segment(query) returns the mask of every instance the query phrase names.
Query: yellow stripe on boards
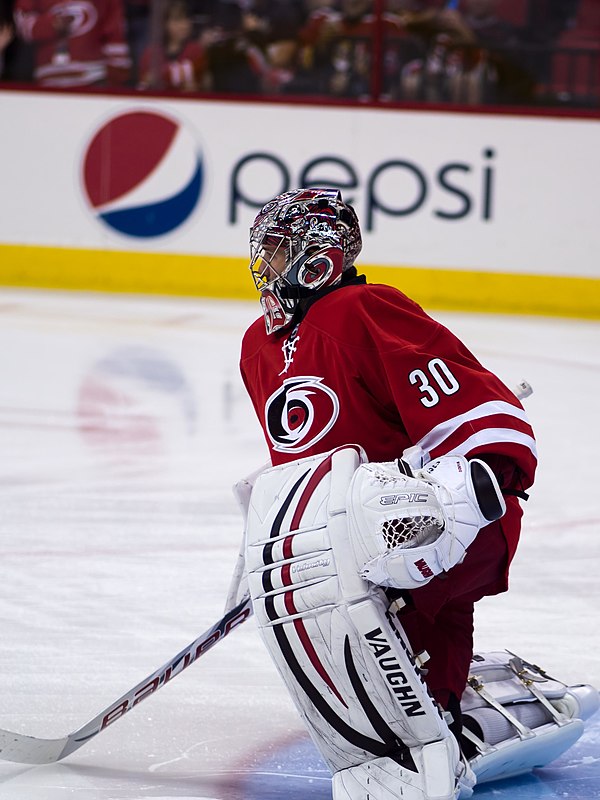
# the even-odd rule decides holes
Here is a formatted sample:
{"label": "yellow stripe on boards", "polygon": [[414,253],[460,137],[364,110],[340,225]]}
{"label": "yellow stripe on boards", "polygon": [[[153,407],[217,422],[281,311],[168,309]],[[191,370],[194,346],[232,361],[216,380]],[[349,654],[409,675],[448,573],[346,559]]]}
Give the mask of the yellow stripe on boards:
{"label": "yellow stripe on boards", "polygon": [[[235,257],[168,254],[6,245],[0,245],[0,285],[22,287],[247,299],[257,299],[246,258]],[[360,266],[371,283],[385,283],[395,286],[428,309],[547,315],[594,319],[600,318],[600,280],[593,278],[402,267]]]}
{"label": "yellow stripe on boards", "polygon": [[242,258],[115,251],[0,245],[0,285],[94,291],[243,298],[256,298],[256,293],[248,267],[248,260]]}
{"label": "yellow stripe on boards", "polygon": [[600,319],[600,280],[595,278],[450,270],[441,269],[366,267],[364,271],[370,282],[388,283],[396,286],[427,309],[474,311],[479,312],[557,316],[593,319]]}

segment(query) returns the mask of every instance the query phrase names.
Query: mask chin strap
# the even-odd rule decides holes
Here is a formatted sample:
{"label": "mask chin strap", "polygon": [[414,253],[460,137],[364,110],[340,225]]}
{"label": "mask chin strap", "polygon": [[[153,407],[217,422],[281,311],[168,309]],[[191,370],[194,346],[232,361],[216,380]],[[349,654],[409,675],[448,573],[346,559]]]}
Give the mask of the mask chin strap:
{"label": "mask chin strap", "polygon": [[280,289],[278,293],[280,298],[284,300],[299,300],[314,296],[316,290],[311,288],[299,286],[294,286],[287,284]]}

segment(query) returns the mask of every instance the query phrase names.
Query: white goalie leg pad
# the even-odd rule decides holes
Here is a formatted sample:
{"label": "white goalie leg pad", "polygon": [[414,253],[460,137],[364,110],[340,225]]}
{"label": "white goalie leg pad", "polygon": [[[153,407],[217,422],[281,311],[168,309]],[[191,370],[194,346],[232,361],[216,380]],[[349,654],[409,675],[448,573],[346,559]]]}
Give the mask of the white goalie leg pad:
{"label": "white goalie leg pad", "polygon": [[[333,775],[333,800],[365,800],[369,798],[380,800],[422,800],[453,800],[456,796],[456,783],[454,771],[448,771],[448,765],[455,762],[458,757],[458,746],[453,736],[439,742],[435,742],[421,747],[415,755],[414,760],[416,771],[411,771],[389,758],[378,758],[360,765],[342,770]],[[468,792],[461,796],[468,797]]]}
{"label": "white goalie leg pad", "polygon": [[600,704],[598,692],[589,685],[568,686],[550,677],[541,669],[506,651],[474,655],[468,686],[461,701],[463,720],[463,734],[475,747],[478,753],[469,761],[479,784],[523,774],[551,762],[572,746],[582,734],[585,720],[597,710]]}
{"label": "white goalie leg pad", "polygon": [[269,468],[270,464],[265,464],[244,478],[240,479],[232,488],[233,493],[243,517],[244,527],[239,552],[229,586],[225,606],[225,613],[236,607],[244,595],[248,594],[248,584],[245,560],[247,518],[251,495],[254,484],[257,478],[265,469]]}
{"label": "white goalie leg pad", "polygon": [[413,476],[404,474],[396,462],[370,463],[362,464],[353,477],[348,494],[348,515],[353,549],[358,570],[363,578],[378,585],[409,589],[414,589],[424,585],[434,576],[450,569],[463,559],[467,548],[474,540],[480,529],[505,514],[506,506],[496,479],[489,467],[482,461],[451,455],[436,459]]}
{"label": "white goalie leg pad", "polygon": [[[261,635],[322,756],[334,773],[381,759],[389,761],[394,775],[406,769],[421,800],[429,797],[419,771],[425,744],[445,743],[438,756],[445,769],[448,799],[456,796],[456,774],[461,771],[457,750],[446,741],[454,741],[412,658],[406,638],[387,615],[387,602],[382,590],[360,579],[351,552],[346,515],[346,493],[353,475],[364,456],[360,448],[351,446],[268,470],[258,477],[249,506],[246,556],[253,607]],[[372,800],[382,800],[389,795],[371,793]]]}

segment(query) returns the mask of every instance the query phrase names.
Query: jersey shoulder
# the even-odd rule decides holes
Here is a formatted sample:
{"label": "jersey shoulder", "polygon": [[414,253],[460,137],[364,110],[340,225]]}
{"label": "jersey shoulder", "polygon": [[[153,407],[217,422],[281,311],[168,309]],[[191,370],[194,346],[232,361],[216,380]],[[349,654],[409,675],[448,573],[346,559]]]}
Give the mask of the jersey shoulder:
{"label": "jersey shoulder", "polygon": [[325,333],[348,344],[365,345],[371,341],[377,349],[396,348],[407,342],[422,341],[432,337],[439,327],[438,323],[428,316],[419,305],[399,290],[391,286],[382,284],[351,284],[332,292],[311,306],[306,318],[307,324],[320,328]]}
{"label": "jersey shoulder", "polygon": [[[396,288],[383,284],[361,284],[341,286],[320,298],[310,306],[301,324],[311,329],[314,335],[323,336],[348,346],[376,350],[383,352],[409,346],[413,347],[430,339],[438,332],[441,326],[424,312],[420,306]],[[290,331],[268,336],[261,316],[247,329],[242,341],[241,357],[243,361],[257,354],[263,347],[272,345],[288,336]]]}

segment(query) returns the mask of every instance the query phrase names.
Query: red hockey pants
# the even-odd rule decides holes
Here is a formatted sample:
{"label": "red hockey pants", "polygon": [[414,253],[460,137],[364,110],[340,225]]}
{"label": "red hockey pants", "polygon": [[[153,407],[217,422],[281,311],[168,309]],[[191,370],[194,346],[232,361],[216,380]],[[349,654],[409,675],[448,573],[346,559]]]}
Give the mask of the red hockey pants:
{"label": "red hockey pants", "polygon": [[508,547],[499,521],[482,530],[468,549],[464,561],[445,573],[432,579],[428,584],[410,593],[412,601],[400,614],[399,619],[408,637],[414,652],[427,651],[430,657],[425,666],[428,671],[425,679],[435,699],[447,708],[451,692],[460,699],[465,687],[473,650],[473,630],[474,604],[484,596],[496,594],[507,589]]}

